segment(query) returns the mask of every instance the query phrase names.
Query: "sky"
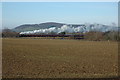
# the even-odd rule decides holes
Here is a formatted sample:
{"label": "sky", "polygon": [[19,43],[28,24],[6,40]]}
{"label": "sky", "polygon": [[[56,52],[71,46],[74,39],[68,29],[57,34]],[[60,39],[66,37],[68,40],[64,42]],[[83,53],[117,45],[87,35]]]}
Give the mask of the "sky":
{"label": "sky", "polygon": [[93,23],[108,24],[114,23],[118,24],[118,3],[116,2],[2,2],[2,27],[5,28],[9,28],[11,29],[23,24],[38,24],[46,22],[56,22],[60,23],[75,24]]}

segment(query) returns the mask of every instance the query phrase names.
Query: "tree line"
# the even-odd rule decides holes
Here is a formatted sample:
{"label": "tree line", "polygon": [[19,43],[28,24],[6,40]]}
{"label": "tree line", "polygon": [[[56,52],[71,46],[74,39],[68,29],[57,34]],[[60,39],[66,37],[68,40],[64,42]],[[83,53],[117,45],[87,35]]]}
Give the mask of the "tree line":
{"label": "tree line", "polygon": [[[120,32],[118,31],[109,31],[105,32],[93,31],[89,31],[91,32],[81,33],[72,33],[72,35],[77,35],[75,34],[79,35],[78,34],[82,35],[80,34],[84,35],[84,40],[95,41],[102,41],[106,40],[115,41],[119,41],[120,39]],[[2,32],[2,36],[3,38],[12,37],[19,37],[19,33],[11,30],[12,29],[3,29]],[[65,32],[61,32],[60,34],[65,35],[66,33]],[[49,33],[52,34],[56,34],[54,33]]]}
{"label": "tree line", "polygon": [[92,31],[90,32],[84,33],[85,37],[86,40],[95,41],[103,41],[107,40],[114,41],[120,41],[120,33],[118,31],[114,31],[100,32],[96,31],[98,32]]}

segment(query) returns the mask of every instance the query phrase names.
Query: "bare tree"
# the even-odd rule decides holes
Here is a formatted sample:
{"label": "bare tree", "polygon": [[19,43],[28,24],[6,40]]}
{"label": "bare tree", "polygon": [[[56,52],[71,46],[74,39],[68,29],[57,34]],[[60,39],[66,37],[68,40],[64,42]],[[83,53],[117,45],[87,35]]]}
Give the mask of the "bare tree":
{"label": "bare tree", "polygon": [[5,29],[3,29],[2,32],[2,37],[18,37],[19,35],[19,33],[13,31],[7,28]]}

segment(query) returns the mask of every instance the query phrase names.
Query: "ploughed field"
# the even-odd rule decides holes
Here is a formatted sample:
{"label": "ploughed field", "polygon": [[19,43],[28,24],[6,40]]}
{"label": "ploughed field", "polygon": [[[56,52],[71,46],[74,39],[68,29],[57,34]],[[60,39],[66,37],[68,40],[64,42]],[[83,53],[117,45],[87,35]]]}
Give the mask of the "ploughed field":
{"label": "ploughed field", "polygon": [[2,65],[3,75],[2,73],[3,78],[83,78],[110,77],[115,77],[117,76],[118,64],[118,46],[117,42],[99,41],[88,41],[70,40],[50,39],[41,39],[25,38],[5,38],[7,39],[3,39],[2,56]]}

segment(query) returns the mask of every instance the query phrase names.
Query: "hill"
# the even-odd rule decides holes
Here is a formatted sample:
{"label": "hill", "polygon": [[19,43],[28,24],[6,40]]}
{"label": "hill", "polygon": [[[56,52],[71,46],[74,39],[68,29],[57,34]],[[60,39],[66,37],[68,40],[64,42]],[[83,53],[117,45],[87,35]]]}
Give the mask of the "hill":
{"label": "hill", "polygon": [[45,22],[47,23],[35,24],[26,24],[18,26],[15,28],[11,30],[18,32],[29,31],[40,29],[44,29],[46,28],[57,27],[58,28],[64,25],[63,23],[49,22]]}

